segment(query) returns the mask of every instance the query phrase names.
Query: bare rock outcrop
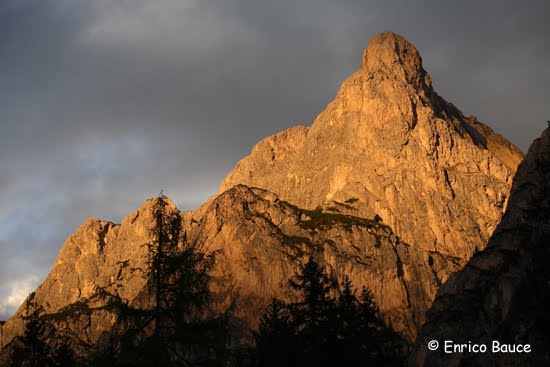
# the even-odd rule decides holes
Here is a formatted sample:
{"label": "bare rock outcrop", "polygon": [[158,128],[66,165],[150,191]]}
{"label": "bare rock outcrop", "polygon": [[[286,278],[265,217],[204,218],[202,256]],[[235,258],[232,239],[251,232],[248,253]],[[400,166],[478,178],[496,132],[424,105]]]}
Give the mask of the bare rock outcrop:
{"label": "bare rock outcrop", "polygon": [[[411,366],[541,366],[550,364],[550,355],[548,351],[550,322],[548,311],[550,307],[550,271],[547,263],[550,258],[549,240],[550,236],[550,129],[547,129],[531,146],[525,159],[520,165],[512,187],[507,211],[485,250],[475,255],[463,270],[453,275],[449,281],[442,286],[428,315],[429,322],[423,327],[416,343],[416,349],[409,361]],[[456,343],[484,344],[488,347],[486,353],[475,353],[468,351],[461,353],[445,353],[443,346],[445,339]],[[493,341],[503,344],[530,344],[531,353],[492,353]],[[426,344],[431,340],[438,340],[441,346],[436,352],[429,351]]]}
{"label": "bare rock outcrop", "polygon": [[251,154],[243,159],[221,184],[220,193],[237,184],[264,188],[277,193],[283,199],[310,210],[334,202],[351,202],[349,213],[368,218],[378,215],[412,246],[468,260],[474,252],[483,248],[499,221],[505,208],[513,175],[523,155],[516,147],[472,117],[466,117],[456,108],[434,93],[429,75],[422,67],[422,60],[416,48],[399,35],[387,32],[375,36],[364,50],[362,67],[344,82],[336,97],[317,118],[311,127],[296,127],[267,138],[256,145]]}

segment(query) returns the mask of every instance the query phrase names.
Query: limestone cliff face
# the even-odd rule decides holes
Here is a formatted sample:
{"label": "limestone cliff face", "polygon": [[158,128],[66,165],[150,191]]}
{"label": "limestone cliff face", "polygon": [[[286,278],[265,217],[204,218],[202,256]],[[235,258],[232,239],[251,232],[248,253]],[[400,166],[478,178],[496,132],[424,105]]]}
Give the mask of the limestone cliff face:
{"label": "limestone cliff face", "polygon": [[336,97],[317,118],[311,127],[296,127],[267,138],[256,145],[249,156],[243,159],[221,184],[220,193],[237,184],[265,188],[278,194],[283,199],[305,208],[311,209],[334,202],[350,202],[348,213],[372,219],[377,214],[408,243],[415,247],[468,260],[474,252],[483,248],[500,219],[506,205],[512,178],[523,155],[517,148],[472,117],[465,117],[452,105],[446,102],[434,92],[430,77],[423,69],[421,59],[415,47],[400,36],[387,32],[375,36],[364,50],[362,68],[345,80]]}
{"label": "limestone cliff face", "polygon": [[[550,321],[548,313],[550,306],[550,271],[547,263],[550,258],[549,240],[550,236],[550,129],[547,129],[532,145],[514,180],[507,211],[485,250],[475,255],[464,269],[453,276],[440,290],[428,317],[429,321],[423,328],[417,340],[416,349],[410,360],[410,365],[431,366],[541,366],[550,364],[550,356],[548,352]],[[457,343],[485,343],[490,351],[492,341],[515,344],[531,344],[532,353],[464,353],[448,354],[428,351],[427,344],[429,340],[452,340]]]}
{"label": "limestone cliff face", "polygon": [[288,280],[312,254],[331,273],[341,280],[348,275],[356,287],[365,286],[372,291],[384,317],[393,328],[411,339],[424,321],[424,315],[441,281],[463,266],[457,259],[411,247],[394,234],[391,228],[375,221],[343,214],[339,211],[345,208],[345,204],[314,211],[303,210],[281,200],[274,194],[264,190],[239,185],[227,191],[210,203],[205,215],[191,227],[189,239],[211,251],[220,250],[216,272],[217,291],[223,304],[235,303],[235,316],[247,325],[256,326],[261,312],[274,296],[287,300],[295,300],[295,295],[289,293]]}

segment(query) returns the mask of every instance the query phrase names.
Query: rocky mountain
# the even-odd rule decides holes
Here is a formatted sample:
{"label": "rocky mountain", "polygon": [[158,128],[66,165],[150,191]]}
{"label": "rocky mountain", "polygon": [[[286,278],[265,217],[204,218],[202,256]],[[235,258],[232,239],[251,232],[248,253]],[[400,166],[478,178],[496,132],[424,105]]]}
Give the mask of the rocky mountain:
{"label": "rocky mountain", "polygon": [[[475,251],[483,249],[506,208],[512,177],[523,156],[517,148],[472,117],[466,117],[434,92],[429,75],[423,69],[418,50],[400,36],[386,32],[372,39],[365,50],[361,68],[344,82],[335,99],[309,128],[296,127],[263,140],[225,179],[218,194],[195,211],[180,214],[171,201],[164,209],[167,216],[179,216],[186,241],[208,252],[217,251],[217,262],[213,274],[214,312],[231,311],[233,326],[246,339],[246,332],[256,328],[261,311],[274,296],[290,301],[296,297],[287,287],[288,280],[311,255],[340,280],[347,274],[358,288],[365,286],[371,290],[386,322],[410,341],[414,339],[441,284],[463,267]],[[109,295],[115,295],[132,306],[149,307],[146,293],[148,246],[153,240],[154,212],[158,198],[146,201],[142,207],[117,224],[94,219],[87,220],[65,243],[51,272],[32,297],[58,329],[80,342],[91,345],[101,343],[117,320],[109,305]],[[2,328],[2,346],[24,330],[25,305]]]}
{"label": "rocky mountain", "polygon": [[353,202],[352,208],[346,209],[347,213],[373,219],[377,214],[406,242],[415,247],[467,260],[475,251],[483,248],[499,221],[505,207],[512,178],[523,155],[517,148],[473,117],[466,117],[455,107],[438,96],[433,89],[430,77],[422,67],[422,60],[414,46],[396,34],[385,32],[374,37],[364,51],[361,68],[344,81],[336,97],[317,118],[311,127],[296,127],[267,138],[256,145],[249,156],[243,159],[221,184],[220,193],[237,184],[264,188],[277,193],[283,199],[310,210],[334,202]]}
{"label": "rocky mountain", "polygon": [[[428,314],[428,322],[422,329],[416,343],[416,349],[410,360],[410,365],[433,366],[541,366],[550,364],[549,342],[550,318],[548,311],[550,304],[550,272],[546,261],[550,258],[549,240],[550,234],[550,129],[547,129],[531,146],[525,159],[521,164],[514,180],[507,211],[485,250],[475,255],[464,269],[451,277],[440,290],[432,308]],[[442,342],[446,340],[452,340],[453,344],[468,343],[488,346],[486,353],[444,353]],[[494,340],[499,343],[499,351],[505,345],[530,344],[531,353],[492,352]],[[438,340],[441,346],[437,352],[428,351],[427,344],[430,340]]]}

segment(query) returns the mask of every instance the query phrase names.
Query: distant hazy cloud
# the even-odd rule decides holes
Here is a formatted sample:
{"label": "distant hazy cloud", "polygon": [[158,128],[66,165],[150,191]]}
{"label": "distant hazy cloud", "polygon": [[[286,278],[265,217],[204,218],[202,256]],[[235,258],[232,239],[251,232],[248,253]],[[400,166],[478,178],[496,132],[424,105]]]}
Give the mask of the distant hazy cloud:
{"label": "distant hazy cloud", "polygon": [[4,289],[4,293],[0,299],[0,320],[5,320],[15,312],[26,298],[37,286],[39,281],[39,277],[35,275],[28,275],[23,278],[12,282],[6,285]]}

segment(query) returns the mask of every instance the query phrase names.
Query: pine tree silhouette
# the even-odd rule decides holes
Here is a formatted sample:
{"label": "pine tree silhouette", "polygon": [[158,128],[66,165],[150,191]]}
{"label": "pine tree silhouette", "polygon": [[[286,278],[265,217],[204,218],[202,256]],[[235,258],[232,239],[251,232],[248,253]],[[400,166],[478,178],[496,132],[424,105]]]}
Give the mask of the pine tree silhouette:
{"label": "pine tree silhouette", "polygon": [[[188,243],[181,229],[181,217],[179,212],[167,213],[167,203],[165,195],[159,195],[154,208],[155,222],[153,233],[155,241],[148,245],[149,252],[148,267],[150,276],[148,284],[149,297],[152,301],[152,307],[145,309],[135,308],[119,301],[118,308],[121,336],[113,336],[113,343],[118,345],[114,354],[118,355],[117,366],[190,366],[205,363],[212,365],[224,359],[220,356],[225,353],[226,332],[223,318],[203,319],[203,312],[210,299],[209,285],[210,281],[209,273],[215,263],[215,253],[206,254],[197,247]],[[100,354],[96,359],[101,360]]]}
{"label": "pine tree silhouette", "polygon": [[296,331],[292,322],[290,313],[286,304],[275,298],[272,301],[267,307],[263,315],[260,320],[259,333],[257,339],[257,346],[259,362],[260,366],[274,366],[290,365],[289,362],[296,359],[297,351],[295,350],[296,344],[295,336]]}
{"label": "pine tree silhouette", "polygon": [[260,323],[260,330],[257,338],[258,362],[260,366],[346,366],[364,366],[369,364],[384,366],[398,365],[402,364],[404,341],[394,332],[387,328],[379,316],[379,312],[370,292],[364,287],[358,300],[351,280],[346,276],[340,286],[310,257],[308,261],[288,284],[301,295],[302,301],[286,304],[275,299],[266,309]]}
{"label": "pine tree silhouette", "polygon": [[300,365],[325,363],[332,357],[330,348],[334,346],[335,312],[335,300],[331,295],[337,287],[337,283],[329,277],[314,259],[310,257],[300,273],[288,282],[292,288],[303,295],[303,301],[295,303],[290,305],[294,326],[297,331],[297,343],[301,348],[302,352],[300,360]]}

